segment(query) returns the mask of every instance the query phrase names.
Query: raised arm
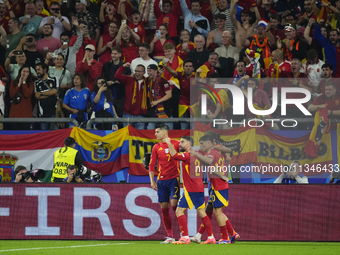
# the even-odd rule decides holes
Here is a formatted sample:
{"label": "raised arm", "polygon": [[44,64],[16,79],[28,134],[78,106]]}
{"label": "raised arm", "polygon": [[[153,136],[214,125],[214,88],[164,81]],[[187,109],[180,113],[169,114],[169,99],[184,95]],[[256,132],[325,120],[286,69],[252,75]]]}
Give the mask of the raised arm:
{"label": "raised arm", "polygon": [[[149,18],[150,12],[151,10],[152,0],[148,0],[147,3],[147,7],[144,17],[144,21],[147,22]],[[141,21],[143,21],[143,17],[142,16],[140,17]]]}
{"label": "raised arm", "polygon": [[106,22],[105,21],[105,9],[107,6],[107,2],[105,1],[104,0],[101,4],[99,16],[99,21],[102,23]]}
{"label": "raised arm", "polygon": [[174,70],[169,66],[168,67],[168,62],[166,61],[164,61],[166,59],[163,59],[163,67],[174,77],[176,78],[177,76],[177,72]]}
{"label": "raised arm", "polygon": [[[185,0],[180,0],[180,4],[183,14],[184,17],[186,15],[189,14],[190,11]],[[172,10],[175,11],[177,10]]]}
{"label": "raised arm", "polygon": [[310,17],[309,22],[307,26],[304,31],[304,37],[306,40],[309,46],[310,44],[311,46],[312,41],[312,37],[310,35],[311,28],[315,22],[315,21],[312,17],[311,19]]}
{"label": "raised arm", "polygon": [[210,0],[211,12],[214,13],[216,11],[217,7],[215,3],[215,0]]}
{"label": "raised arm", "polygon": [[237,21],[236,16],[236,5],[238,1],[239,0],[231,0],[230,13],[230,18],[236,30],[237,28],[238,30],[239,21]]}

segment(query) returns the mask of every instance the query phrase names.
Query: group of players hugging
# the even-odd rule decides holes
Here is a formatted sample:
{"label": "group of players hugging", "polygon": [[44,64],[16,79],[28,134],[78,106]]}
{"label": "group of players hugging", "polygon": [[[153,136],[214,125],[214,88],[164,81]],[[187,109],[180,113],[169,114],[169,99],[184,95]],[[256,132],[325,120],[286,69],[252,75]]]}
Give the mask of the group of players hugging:
{"label": "group of players hugging", "polygon": [[[168,236],[162,244],[189,244],[193,242],[204,244],[229,244],[233,243],[240,238],[240,234],[236,233],[227,217],[223,212],[223,208],[228,206],[228,179],[222,172],[212,171],[208,174],[209,180],[209,201],[207,207],[205,207],[205,201],[202,171],[198,170],[203,166],[213,169],[218,166],[222,168],[226,160],[231,160],[227,153],[231,150],[216,143],[216,133],[213,131],[207,131],[199,140],[200,146],[200,150],[196,151],[192,148],[193,144],[193,138],[189,136],[185,136],[181,137],[180,141],[170,139],[168,135],[169,129],[167,125],[163,124],[156,125],[155,136],[160,142],[155,145],[152,150],[149,166],[149,172],[151,187],[158,192],[158,198],[161,208],[163,222]],[[199,231],[195,236],[189,238],[187,219],[184,213],[187,208],[191,209],[195,207],[199,216],[202,221]],[[181,233],[181,238],[177,241],[175,241],[172,228],[172,224],[169,207],[169,201],[177,219]],[[213,233],[211,220],[213,212],[220,228],[221,238],[217,242]],[[180,197],[180,191],[179,180],[180,172],[182,173],[183,187],[183,192]],[[208,237],[206,241],[201,242],[201,238],[205,230]],[[157,175],[157,184],[155,181],[155,172]]]}

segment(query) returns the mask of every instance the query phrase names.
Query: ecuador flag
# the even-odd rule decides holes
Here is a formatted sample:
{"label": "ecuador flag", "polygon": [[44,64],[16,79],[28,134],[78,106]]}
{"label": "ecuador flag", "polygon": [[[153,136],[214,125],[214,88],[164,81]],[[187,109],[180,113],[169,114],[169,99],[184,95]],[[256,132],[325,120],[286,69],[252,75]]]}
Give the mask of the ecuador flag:
{"label": "ecuador flag", "polygon": [[85,130],[76,127],[73,128],[70,136],[76,140],[77,144],[78,145],[74,148],[80,151],[84,161],[85,166],[91,169],[96,170],[104,175],[109,175],[129,166],[128,161],[129,157],[128,134],[128,127],[119,130],[111,133],[103,137],[96,135],[90,133]]}

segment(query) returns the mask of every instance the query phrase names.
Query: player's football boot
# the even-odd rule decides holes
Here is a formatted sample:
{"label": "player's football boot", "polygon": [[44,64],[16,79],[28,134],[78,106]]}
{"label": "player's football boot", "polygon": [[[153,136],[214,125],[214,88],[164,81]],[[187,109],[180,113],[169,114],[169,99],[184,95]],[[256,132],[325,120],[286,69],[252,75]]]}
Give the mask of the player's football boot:
{"label": "player's football boot", "polygon": [[192,237],[190,237],[191,242],[194,242],[199,244],[201,241],[201,237],[199,237],[196,235]]}
{"label": "player's football boot", "polygon": [[234,242],[240,239],[240,235],[239,234],[235,232],[235,236],[234,234],[231,238],[230,236],[230,243],[236,243]]}
{"label": "player's football boot", "polygon": [[203,244],[216,244],[216,240],[214,237],[210,239],[209,238],[205,241],[200,243]]}
{"label": "player's football boot", "polygon": [[215,243],[217,244],[231,244],[230,240],[224,239],[220,239],[220,240]]}
{"label": "player's football boot", "polygon": [[176,241],[175,240],[175,239],[170,237],[166,237],[165,241],[161,242],[161,244],[170,244]]}
{"label": "player's football boot", "polygon": [[190,244],[191,242],[189,238],[181,237],[183,238],[181,238],[177,241],[176,241],[171,244]]}

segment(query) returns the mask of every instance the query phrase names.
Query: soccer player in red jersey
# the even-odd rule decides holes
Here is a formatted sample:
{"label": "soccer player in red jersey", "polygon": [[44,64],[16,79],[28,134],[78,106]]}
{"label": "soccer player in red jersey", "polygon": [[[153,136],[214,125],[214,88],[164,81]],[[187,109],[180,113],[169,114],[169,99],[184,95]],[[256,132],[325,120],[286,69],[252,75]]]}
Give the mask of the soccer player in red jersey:
{"label": "soccer player in red jersey", "polygon": [[231,234],[233,241],[239,238],[239,236],[233,229],[227,217],[223,212],[223,207],[228,207],[228,190],[229,186],[228,183],[229,179],[225,176],[220,171],[224,172],[224,157],[218,150],[214,149],[213,138],[207,135],[205,135],[200,138],[200,145],[201,151],[206,155],[202,155],[195,151],[191,150],[191,154],[195,156],[204,164],[209,166],[208,170],[212,189],[210,196],[212,200],[214,214],[217,220],[220,227],[220,230],[222,237],[217,243],[220,244],[228,244],[232,242],[229,239],[228,232],[233,234]]}
{"label": "soccer player in red jersey", "polygon": [[[172,244],[189,244],[191,243],[188,232],[187,219],[184,213],[187,208],[192,209],[194,205],[197,210],[197,212],[203,223],[207,232],[208,236],[209,243],[214,243],[215,245],[216,241],[213,235],[212,226],[211,222],[204,209],[205,206],[204,189],[201,172],[195,172],[196,167],[200,165],[200,161],[194,156],[189,154],[190,149],[193,144],[193,139],[188,136],[183,136],[180,141],[179,148],[180,152],[184,153],[177,153],[171,142],[170,138],[166,138],[165,141],[168,145],[170,149],[170,153],[173,158],[178,161],[178,168],[182,171],[183,181],[183,187],[184,191],[180,198],[178,202],[178,206],[176,212],[177,219],[182,233],[182,237],[177,241]],[[189,168],[191,164],[192,168]]]}
{"label": "soccer player in red jersey", "polygon": [[[157,125],[155,131],[155,135],[157,139],[161,141],[153,147],[149,167],[149,172],[151,187],[158,192],[158,200],[161,206],[162,216],[164,225],[168,236],[164,242],[164,244],[171,243],[175,241],[173,234],[172,225],[169,209],[169,196],[171,200],[171,206],[175,213],[176,210],[179,196],[180,187],[179,189],[179,173],[177,169],[177,163],[174,158],[171,157],[169,147],[165,140],[168,136],[169,127],[163,123]],[[171,140],[171,143],[177,152],[179,149],[179,141],[175,140]],[[154,178],[155,172],[158,174],[157,183],[155,182]],[[157,166],[157,171],[155,168],[156,161],[158,161]]]}

